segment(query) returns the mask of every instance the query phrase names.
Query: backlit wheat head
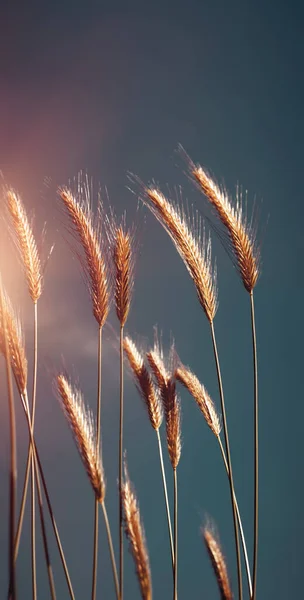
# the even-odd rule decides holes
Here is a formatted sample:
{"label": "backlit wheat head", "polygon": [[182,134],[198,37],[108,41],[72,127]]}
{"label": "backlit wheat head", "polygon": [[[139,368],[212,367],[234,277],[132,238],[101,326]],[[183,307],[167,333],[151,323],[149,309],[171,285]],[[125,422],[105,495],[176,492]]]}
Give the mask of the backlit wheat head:
{"label": "backlit wheat head", "polygon": [[175,246],[187,268],[194,282],[200,303],[204,310],[209,321],[212,322],[215,316],[217,308],[217,299],[216,270],[212,267],[211,254],[211,238],[206,238],[204,230],[202,234],[200,225],[198,222],[195,232],[195,226],[187,216],[182,206],[175,205],[171,202],[156,188],[150,187],[145,189],[144,202],[162,225],[170,236]]}
{"label": "backlit wheat head", "polygon": [[12,371],[20,394],[25,395],[27,383],[27,362],[24,345],[24,339],[20,321],[14,311],[7,293],[3,292],[3,315],[1,315],[1,306],[0,309],[0,349],[1,353],[5,354],[4,341],[4,334],[3,327],[6,327],[9,353]]}
{"label": "backlit wheat head", "polygon": [[124,350],[128,358],[129,362],[136,384],[138,390],[146,405],[152,427],[157,431],[161,425],[163,418],[163,414],[162,405],[160,401],[160,394],[154,385],[151,377],[145,365],[143,357],[130,337],[124,337]]}
{"label": "backlit wheat head", "polygon": [[41,295],[42,289],[42,278],[41,263],[35,239],[33,233],[31,224],[29,222],[26,211],[20,196],[13,189],[8,189],[6,193],[8,211],[9,211],[12,220],[15,237],[25,273],[31,299],[36,303]]}
{"label": "backlit wheat head", "polygon": [[232,600],[233,597],[231,589],[226,565],[225,561],[220,545],[218,541],[214,535],[211,530],[206,527],[203,531],[204,540],[213,568],[215,574],[217,579],[219,588],[221,595],[222,600]]}
{"label": "backlit wheat head", "polygon": [[238,197],[234,206],[230,200],[225,190],[220,188],[203,168],[199,165],[195,165],[191,164],[191,172],[199,186],[214,208],[218,217],[227,230],[236,265],[239,271],[246,290],[251,294],[257,282],[259,274],[260,253],[256,241],[256,233],[254,228],[244,212],[240,198]]}
{"label": "backlit wheat head", "polygon": [[92,210],[90,204],[90,197],[81,190],[77,198],[68,188],[60,188],[59,193],[70,218],[71,224],[71,231],[74,235],[80,244],[84,254],[84,258],[78,251],[77,254],[84,272],[91,297],[94,316],[101,328],[104,324],[108,316],[110,300],[107,261],[102,251],[100,225],[100,220],[94,219]]}
{"label": "backlit wheat head", "polygon": [[73,387],[64,374],[59,374],[56,378],[57,392],[63,409],[72,431],[74,439],[93,489],[99,502],[103,502],[105,495],[105,479],[100,455],[97,455],[96,434],[92,413],[85,407],[82,394],[77,388]]}
{"label": "backlit wheat head", "polygon": [[144,528],[141,520],[138,502],[125,465],[124,482],[122,488],[122,493],[124,516],[125,532],[130,544],[130,549],[134,559],[137,576],[143,600],[152,600],[152,586],[149,559],[146,543]]}
{"label": "backlit wheat head", "polygon": [[112,213],[112,217],[109,221],[109,239],[112,250],[114,270],[115,304],[117,316],[121,325],[124,326],[127,320],[130,308],[133,288],[134,284],[135,246],[135,233],[132,229],[127,229],[125,215],[118,224]]}
{"label": "backlit wheat head", "polygon": [[187,367],[180,363],[175,372],[175,377],[189,392],[195,400],[212,432],[218,437],[220,435],[221,427],[220,421],[213,402],[205,387],[200,382],[193,372]]}

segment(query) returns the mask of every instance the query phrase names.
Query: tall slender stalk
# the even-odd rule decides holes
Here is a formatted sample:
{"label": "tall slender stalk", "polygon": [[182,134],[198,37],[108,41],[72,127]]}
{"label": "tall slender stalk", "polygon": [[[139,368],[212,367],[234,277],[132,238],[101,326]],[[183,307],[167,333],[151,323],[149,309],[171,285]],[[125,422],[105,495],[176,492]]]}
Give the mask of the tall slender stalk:
{"label": "tall slender stalk", "polygon": [[177,481],[177,468],[173,469],[174,477],[174,583],[173,600],[177,600],[177,589],[178,567],[178,504]]}
{"label": "tall slender stalk", "polygon": [[[101,402],[101,372],[102,364],[101,366],[102,352],[102,328],[103,327],[99,326],[98,345],[98,373],[97,396],[97,409],[96,413],[97,417],[96,422],[96,453],[99,457],[100,449],[100,424]],[[92,584],[92,591],[91,596],[92,600],[95,600],[96,596],[97,576],[98,547],[98,535],[99,513],[99,503],[98,498],[94,494],[94,530],[93,553],[93,561]]]}
{"label": "tall slender stalk", "polygon": [[[37,596],[37,585],[36,562],[36,542],[35,519],[35,484],[34,461],[31,452],[31,537],[32,559],[32,578],[33,600],[36,600]],[[33,367],[33,377],[32,400],[32,408],[31,412],[32,428],[34,434],[35,413],[36,403],[37,373],[38,343],[38,321],[37,300],[34,303],[34,344]]]}
{"label": "tall slender stalk", "polygon": [[259,444],[258,421],[258,378],[257,355],[256,335],[255,318],[254,302],[253,289],[250,294],[251,312],[252,341],[253,353],[254,386],[254,541],[253,564],[253,583],[252,600],[255,600],[256,596],[257,578],[258,541],[258,502],[259,480]]}
{"label": "tall slender stalk", "polygon": [[[247,576],[248,586],[250,599],[252,595],[252,586],[250,569],[248,556],[245,538],[240,514],[236,496],[234,491],[234,502],[236,510],[238,523],[241,539],[242,544],[245,563]],[[229,477],[229,470],[225,452],[222,443],[220,436],[217,437],[220,448],[228,477]]]}
{"label": "tall slender stalk", "polygon": [[236,549],[237,563],[239,599],[242,600],[243,595],[242,588],[241,560],[239,538],[236,509],[234,499],[235,495],[230,450],[225,404],[221,373],[217,347],[213,322],[212,320],[210,323],[212,341],[217,373],[220,396],[223,421],[223,426],[226,449],[228,468],[228,475],[229,479],[231,500],[233,516],[234,530]]}
{"label": "tall slender stalk", "polygon": [[120,600],[119,582],[118,578],[116,565],[114,551],[112,537],[109,522],[105,504],[104,500],[101,504],[103,512],[104,518],[107,534],[110,554],[113,574],[114,581],[117,600]]}
{"label": "tall slender stalk", "polygon": [[7,334],[7,327],[5,318],[2,281],[0,276],[0,296],[4,345],[5,354],[6,372],[8,391],[9,418],[10,428],[10,469],[9,502],[9,565],[10,591],[12,600],[16,600],[16,581],[15,572],[14,549],[15,524],[16,502],[17,468],[16,431],[15,412],[13,390],[12,378],[9,349]]}
{"label": "tall slender stalk", "polygon": [[166,479],[165,471],[164,466],[162,448],[160,434],[158,428],[156,431],[158,441],[160,461],[162,476],[164,494],[166,507],[167,519],[168,528],[170,543],[171,554],[172,566],[173,571],[174,569],[174,549],[172,531],[170,511],[168,497]]}
{"label": "tall slender stalk", "polygon": [[124,564],[123,557],[123,503],[122,496],[123,474],[123,420],[124,412],[123,379],[124,375],[123,354],[123,344],[124,328],[122,324],[120,328],[120,406],[119,429],[119,568],[120,590],[120,599],[123,600],[123,574],[124,576],[123,568]]}

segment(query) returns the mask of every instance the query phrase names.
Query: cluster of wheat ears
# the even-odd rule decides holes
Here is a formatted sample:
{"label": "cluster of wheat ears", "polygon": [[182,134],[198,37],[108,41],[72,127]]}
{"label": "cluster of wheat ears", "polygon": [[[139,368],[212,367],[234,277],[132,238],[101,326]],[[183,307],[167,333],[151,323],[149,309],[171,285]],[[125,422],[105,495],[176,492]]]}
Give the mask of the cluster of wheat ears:
{"label": "cluster of wheat ears", "polygon": [[[230,488],[238,577],[238,598],[243,599],[241,547],[243,553],[249,599],[256,600],[258,533],[258,395],[256,341],[253,292],[259,276],[259,252],[254,221],[248,218],[240,198],[234,202],[200,165],[195,165],[187,156],[187,166],[190,177],[209,201],[210,214],[233,261],[249,295],[253,353],[254,449],[254,510],[253,519],[254,541],[252,570],[249,563],[241,517],[235,492],[223,387],[214,324],[217,307],[217,290],[216,271],[211,255],[211,240],[179,203],[173,202],[154,186],[146,186],[133,177],[133,184],[140,184],[139,197],[155,216],[170,236],[194,283],[200,304],[209,322],[217,374],[221,407],[220,414],[206,389],[190,369],[182,364],[173,347],[165,359],[158,339],[147,354],[124,332],[132,298],[136,244],[136,229],[127,227],[125,218],[118,219],[112,210],[107,216],[101,202],[94,216],[89,187],[83,180],[74,191],[68,187],[58,188],[59,202],[65,214],[73,240],[73,249],[80,262],[91,299],[93,313],[97,323],[98,347],[98,365],[96,418],[86,405],[81,392],[65,371],[58,371],[53,383],[93,490],[94,518],[91,598],[96,599],[98,554],[98,520],[100,507],[105,523],[113,573],[114,589],[117,599],[123,600],[124,590],[124,531],[133,557],[141,595],[144,600],[152,600],[152,583],[147,546],[136,494],[130,480],[124,453],[123,430],[124,356],[128,363],[138,391],[146,406],[149,419],[157,437],[168,530],[168,547],[171,551],[173,600],[178,598],[178,494],[177,475],[181,452],[181,406],[176,384],[182,384],[193,397],[219,445]],[[35,439],[35,419],[38,346],[38,302],[43,291],[43,267],[32,226],[19,194],[8,186],[4,191],[8,223],[18,248],[34,310],[33,383],[29,402],[27,379],[28,366],[21,325],[0,279],[1,350],[5,358],[10,427],[9,577],[8,598],[17,599],[16,567],[29,481],[31,481],[31,529],[32,599],[37,599],[35,531],[36,521],[35,509],[38,505],[51,598],[57,598],[45,524],[44,501],[48,510],[65,575],[69,597],[75,597]],[[103,331],[113,299],[120,328],[120,395],[118,487],[119,501],[119,542],[117,567],[110,526],[106,508],[106,488],[101,449],[101,422],[102,345]],[[20,397],[29,430],[29,444],[22,496],[17,519],[16,492],[17,478],[14,397],[17,393]],[[218,537],[210,525],[202,528],[203,537],[215,574],[222,599],[229,600],[233,597],[225,560]],[[174,488],[173,515],[171,519],[160,433],[158,433],[164,419],[168,451],[173,473]]]}

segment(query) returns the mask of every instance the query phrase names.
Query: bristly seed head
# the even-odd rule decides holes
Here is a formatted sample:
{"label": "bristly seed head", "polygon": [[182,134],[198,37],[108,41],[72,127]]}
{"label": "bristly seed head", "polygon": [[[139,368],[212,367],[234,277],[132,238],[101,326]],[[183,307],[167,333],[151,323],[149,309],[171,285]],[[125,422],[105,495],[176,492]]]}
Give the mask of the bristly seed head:
{"label": "bristly seed head", "polygon": [[27,383],[27,360],[24,345],[24,338],[20,322],[14,311],[9,298],[5,291],[3,294],[3,315],[1,315],[1,306],[0,309],[0,352],[5,355],[4,338],[4,334],[3,327],[6,327],[8,346],[11,366],[18,389],[20,394],[25,395]]}
{"label": "bristly seed head", "polygon": [[117,316],[121,326],[123,327],[127,320],[130,308],[133,288],[134,286],[135,248],[135,230],[127,229],[125,214],[118,225],[113,212],[110,219],[108,219],[108,235],[110,246],[112,249],[114,272],[115,292],[115,303]]}
{"label": "bristly seed head", "polygon": [[22,262],[31,298],[36,303],[40,297],[42,290],[42,276],[41,263],[35,239],[33,234],[32,227],[29,222],[21,197],[12,189],[8,189],[6,194],[8,210],[11,216],[18,249]]}
{"label": "bristly seed head", "polygon": [[94,221],[89,196],[83,195],[77,200],[70,190],[66,188],[60,188],[59,193],[70,218],[72,224],[71,231],[80,243],[84,254],[84,258],[77,252],[87,283],[91,297],[94,317],[101,328],[104,324],[108,316],[110,301],[108,270],[107,265],[107,261],[102,251],[100,229],[100,214],[98,220]]}
{"label": "bristly seed head", "polygon": [[218,186],[201,166],[190,163],[190,169],[193,176],[202,191],[214,208],[219,219],[226,228],[229,236],[231,250],[235,259],[235,263],[241,276],[245,289],[251,294],[257,282],[259,274],[260,252],[257,246],[255,229],[244,214],[241,201],[238,197],[235,205],[233,205],[225,191]]}
{"label": "bristly seed head", "polygon": [[206,240],[204,232],[201,235],[200,223],[197,224],[197,231],[195,231],[194,225],[184,212],[183,207],[176,206],[171,202],[157,189],[152,187],[145,188],[145,195],[143,201],[159,221],[170,236],[188,271],[194,282],[200,303],[210,323],[212,322],[215,316],[217,308],[217,299],[216,270],[212,267],[211,256],[211,242],[210,237]]}
{"label": "bristly seed head", "polygon": [[128,474],[127,468],[125,463],[124,468],[124,482],[122,488],[122,497],[124,513],[125,532],[130,544],[130,549],[134,559],[137,576],[143,600],[152,600],[152,586],[149,559],[148,553],[146,545],[144,528],[142,523],[137,499]]}
{"label": "bristly seed head", "polygon": [[225,561],[220,545],[218,541],[214,535],[211,530],[206,527],[206,528],[202,530],[206,547],[210,558],[215,575],[217,579],[219,588],[221,595],[222,600],[232,600],[233,597],[231,589],[226,565]]}
{"label": "bristly seed head", "polygon": [[101,458],[97,451],[97,447],[95,426],[92,414],[89,410],[85,408],[82,394],[77,388],[73,387],[64,374],[59,374],[56,378],[56,391],[67,419],[71,428],[74,439],[97,500],[102,503],[105,496],[105,481],[103,468]]}
{"label": "bristly seed head", "polygon": [[203,415],[208,425],[217,438],[220,434],[221,428],[220,420],[213,402],[205,387],[200,382],[193,372],[187,367],[180,363],[175,372],[175,377],[189,392],[195,400]]}
{"label": "bristly seed head", "polygon": [[159,392],[154,385],[151,377],[144,363],[143,357],[132,340],[128,336],[124,338],[124,350],[128,358],[133,375],[136,382],[136,386],[147,407],[149,417],[152,427],[156,430],[158,430],[162,423],[163,415],[162,405],[160,401],[160,396]]}

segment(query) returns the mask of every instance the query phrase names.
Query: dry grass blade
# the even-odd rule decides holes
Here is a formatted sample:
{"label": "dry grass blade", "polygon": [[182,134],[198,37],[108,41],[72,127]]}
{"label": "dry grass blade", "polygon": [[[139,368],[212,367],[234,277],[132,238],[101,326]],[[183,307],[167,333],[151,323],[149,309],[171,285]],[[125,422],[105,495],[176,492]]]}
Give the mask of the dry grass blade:
{"label": "dry grass blade", "polygon": [[79,240],[85,256],[84,260],[79,254],[79,256],[91,296],[94,316],[101,328],[104,325],[109,311],[110,298],[109,293],[109,285],[106,261],[101,251],[100,232],[99,224],[94,222],[92,211],[88,201],[84,199],[77,200],[70,190],[66,188],[59,189],[60,196],[68,213],[72,223],[72,231]]}
{"label": "dry grass blade", "polygon": [[137,388],[145,403],[147,408],[151,424],[154,429],[158,430],[161,425],[163,418],[163,412],[159,394],[154,385],[151,377],[144,363],[143,357],[130,337],[124,337],[124,350],[127,356],[136,382]]}
{"label": "dry grass blade", "polygon": [[42,289],[42,276],[41,263],[36,243],[31,226],[28,219],[23,203],[19,195],[11,189],[7,190],[7,205],[13,223],[13,227],[16,235],[18,248],[21,256],[31,298],[36,303],[41,295]]}
{"label": "dry grass blade", "polygon": [[259,274],[259,261],[260,257],[256,242],[256,234],[254,229],[244,213],[240,199],[238,198],[234,206],[225,191],[218,186],[201,166],[191,164],[191,172],[203,192],[215,209],[219,219],[227,229],[235,261],[242,278],[244,286],[249,293],[253,290],[257,282]]}
{"label": "dry grass blade", "polygon": [[140,587],[142,600],[152,600],[152,586],[148,552],[146,545],[144,529],[141,521],[139,508],[136,496],[134,490],[130,481],[127,469],[125,464],[124,474],[125,478],[122,489],[122,494],[124,513],[125,532],[130,544],[130,548],[134,559],[137,576]]}
{"label": "dry grass blade", "polygon": [[211,259],[211,242],[210,237],[206,240],[204,232],[202,236],[200,225],[198,224],[195,232],[195,227],[184,211],[182,207],[176,206],[167,199],[158,189],[150,187],[145,189],[145,197],[143,200],[168,233],[187,268],[190,275],[194,282],[200,303],[204,310],[209,321],[212,322],[216,313],[217,307],[216,271],[213,269]]}
{"label": "dry grass blade", "polygon": [[221,424],[214,404],[206,389],[200,382],[193,372],[187,367],[182,364],[180,364],[175,372],[175,377],[189,392],[193,397],[201,411],[208,425],[217,438],[220,434],[221,428]]}
{"label": "dry grass blade", "polygon": [[228,576],[227,568],[223,554],[219,543],[211,531],[207,527],[203,530],[203,534],[206,546],[218,583],[221,595],[222,600],[232,600],[233,597]]}
{"label": "dry grass blade", "polygon": [[[6,330],[11,366],[18,389],[20,394],[24,394],[27,384],[27,362],[24,345],[24,340],[20,322],[13,309],[8,295],[4,291],[3,296],[3,318],[2,318],[0,309],[0,320],[3,328],[3,323],[6,323]],[[3,329],[0,332],[0,350],[3,355],[5,353],[4,336]]]}
{"label": "dry grass blade", "polygon": [[73,436],[96,497],[99,502],[103,502],[105,495],[105,482],[103,468],[100,456],[96,454],[96,441],[95,428],[91,412],[85,408],[83,398],[80,391],[72,386],[65,375],[59,374],[56,378],[57,392],[67,419],[72,430]]}

